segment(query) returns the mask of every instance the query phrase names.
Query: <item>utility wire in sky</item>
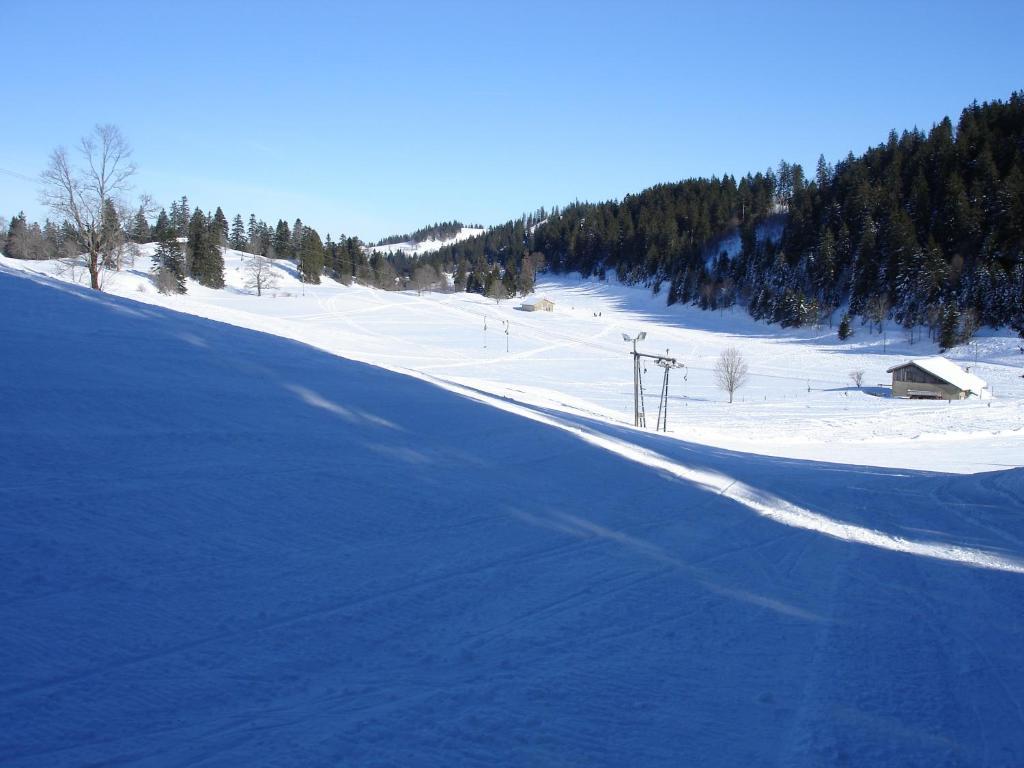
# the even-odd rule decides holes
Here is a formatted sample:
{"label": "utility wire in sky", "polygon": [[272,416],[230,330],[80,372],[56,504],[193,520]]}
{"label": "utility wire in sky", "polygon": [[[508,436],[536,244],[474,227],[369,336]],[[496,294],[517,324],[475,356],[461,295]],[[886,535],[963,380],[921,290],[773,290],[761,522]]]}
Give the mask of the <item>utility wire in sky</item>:
{"label": "utility wire in sky", "polygon": [[0,168],[0,174],[7,175],[19,179],[36,183],[37,179],[20,173],[3,168]]}

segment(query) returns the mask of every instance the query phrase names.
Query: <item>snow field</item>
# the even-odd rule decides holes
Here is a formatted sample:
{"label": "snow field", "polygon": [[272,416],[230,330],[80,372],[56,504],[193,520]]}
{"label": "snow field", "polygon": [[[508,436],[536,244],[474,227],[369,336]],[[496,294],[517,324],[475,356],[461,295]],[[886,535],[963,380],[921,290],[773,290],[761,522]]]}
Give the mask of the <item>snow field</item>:
{"label": "snow field", "polygon": [[366,252],[370,254],[378,253],[401,252],[411,256],[417,256],[435,252],[445,246],[457,243],[470,238],[484,234],[485,230],[481,228],[463,227],[457,234],[450,238],[442,240],[432,238],[418,242],[414,241],[408,241],[385,245],[367,247]]}
{"label": "snow field", "polygon": [[[520,299],[496,303],[474,294],[395,293],[325,281],[319,287],[299,284],[293,264],[277,261],[278,288],[260,299],[245,290],[245,253],[226,252],[226,290],[212,291],[190,281],[188,295],[168,297],[156,293],[148,276],[150,246],[145,246],[134,269],[110,275],[108,289],[116,294],[306,342],[330,352],[403,372],[418,372],[528,404],[632,424],[631,361],[621,333],[648,332],[641,351],[671,354],[687,366],[670,374],[668,433],[684,440],[742,451],[794,458],[962,473],[996,470],[1024,464],[1024,358],[1015,335],[989,331],[949,357],[986,379],[996,398],[952,403],[888,399],[889,367],[912,358],[936,354],[935,344],[919,340],[910,345],[903,330],[889,327],[885,338],[860,326],[851,340],[841,344],[831,328],[784,330],[753,321],[740,309],[706,313],[691,307],[664,307],[664,296],[652,296],[643,288],[565,278],[541,280],[536,294],[556,301],[554,313],[516,311]],[[738,348],[750,367],[751,377],[730,405],[714,381],[714,369],[719,353],[729,345]],[[655,424],[662,370],[650,364],[644,379],[648,424]],[[2,259],[2,266],[56,274],[56,264]],[[849,373],[863,370],[864,388],[855,388]]]}
{"label": "snow field", "polygon": [[[639,431],[570,406],[530,405],[424,374],[399,375],[283,339],[35,277],[0,276],[5,329],[0,342],[0,622],[0,764],[13,766],[128,765],[894,765],[1016,765],[1024,761],[1024,624],[1014,608],[1024,599],[1024,470],[955,475],[756,456]],[[411,354],[430,356],[438,348],[425,339]]]}

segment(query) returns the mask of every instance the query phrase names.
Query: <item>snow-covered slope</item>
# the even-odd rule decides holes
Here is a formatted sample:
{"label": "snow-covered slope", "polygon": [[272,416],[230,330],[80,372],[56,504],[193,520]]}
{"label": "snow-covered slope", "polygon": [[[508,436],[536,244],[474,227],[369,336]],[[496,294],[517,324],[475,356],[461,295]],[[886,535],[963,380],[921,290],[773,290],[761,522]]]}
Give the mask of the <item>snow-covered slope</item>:
{"label": "snow-covered slope", "polygon": [[[1024,619],[1024,470],[958,476],[756,457],[690,443],[564,412],[556,413],[346,360],[305,345],[36,277],[0,272],[0,747],[4,766],[154,765],[868,765],[991,766],[1024,764]],[[361,324],[391,306],[383,302],[354,315]]]}
{"label": "snow-covered slope", "polygon": [[421,241],[411,241],[375,246],[370,246],[365,249],[369,253],[376,253],[401,252],[411,256],[419,256],[436,251],[445,246],[457,243],[482,234],[486,231],[482,228],[463,227],[453,237],[441,240],[432,238]]}
{"label": "snow-covered slope", "polygon": [[[949,354],[958,365],[970,368],[989,384],[995,399],[954,403],[894,400],[887,397],[891,366],[936,353],[935,344],[918,339],[910,345],[903,330],[891,326],[885,337],[856,324],[853,338],[839,343],[834,328],[782,329],[754,321],[741,309],[713,312],[664,304],[664,294],[652,297],[647,289],[564,277],[542,279],[536,293],[555,300],[555,312],[517,312],[518,301],[495,302],[476,295],[395,293],[325,281],[320,286],[300,285],[292,262],[276,261],[278,287],[260,298],[245,288],[245,253],[227,251],[226,290],[209,290],[190,281],[188,295],[165,297],[153,290],[146,245],[134,269],[108,276],[106,289],[116,294],[302,341],[345,357],[469,386],[528,404],[621,423],[632,423],[631,361],[621,335],[648,332],[640,350],[657,354],[667,349],[687,367],[672,373],[669,389],[668,433],[682,439],[739,451],[852,464],[958,472],[988,471],[1024,464],[1024,360],[1014,333],[986,331],[973,343]],[[715,383],[714,366],[723,348],[739,348],[752,374],[731,406]],[[662,370],[650,365],[644,379],[649,424],[656,422]],[[0,267],[57,274],[56,264],[0,259]],[[862,389],[851,381],[851,371],[863,371]],[[61,279],[88,279],[65,271]]]}

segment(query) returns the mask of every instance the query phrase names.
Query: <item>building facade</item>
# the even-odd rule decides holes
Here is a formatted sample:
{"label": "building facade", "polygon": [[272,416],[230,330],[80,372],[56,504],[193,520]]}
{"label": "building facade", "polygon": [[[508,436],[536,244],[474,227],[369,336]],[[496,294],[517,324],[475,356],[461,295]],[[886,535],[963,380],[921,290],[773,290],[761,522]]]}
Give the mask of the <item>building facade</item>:
{"label": "building facade", "polygon": [[892,396],[899,398],[924,399],[961,400],[971,396],[985,397],[989,395],[987,384],[981,379],[941,356],[913,360],[887,370],[892,374]]}

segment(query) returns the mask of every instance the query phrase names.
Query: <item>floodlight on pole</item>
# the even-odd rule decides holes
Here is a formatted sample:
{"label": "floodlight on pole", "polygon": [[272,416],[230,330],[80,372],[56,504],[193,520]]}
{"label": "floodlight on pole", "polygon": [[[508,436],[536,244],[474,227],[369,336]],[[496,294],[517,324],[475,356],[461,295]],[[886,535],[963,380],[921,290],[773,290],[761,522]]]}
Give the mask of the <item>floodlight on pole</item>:
{"label": "floodlight on pole", "polygon": [[641,386],[640,357],[636,347],[637,342],[644,340],[647,332],[641,331],[634,338],[625,333],[622,334],[623,340],[628,343],[632,343],[633,347],[632,355],[634,360],[633,373],[634,395],[634,426],[644,426],[643,409],[642,403],[640,397]]}
{"label": "floodlight on pole", "polygon": [[664,369],[662,379],[662,386],[660,395],[656,430],[667,430],[668,393],[669,375],[670,370],[676,368],[684,368],[684,382],[687,378],[688,370],[685,364],[680,362],[675,358],[669,356],[670,350],[666,349],[665,355],[643,353],[638,351],[636,347],[637,343],[645,339],[647,334],[641,330],[634,338],[623,332],[623,340],[633,345],[632,355],[634,360],[634,426],[641,427],[646,427],[646,422],[642,372],[646,372],[646,368],[642,368],[641,359],[650,359],[658,366]]}

